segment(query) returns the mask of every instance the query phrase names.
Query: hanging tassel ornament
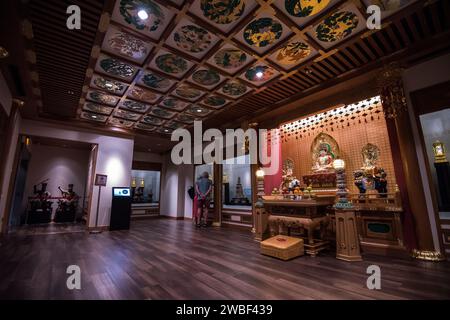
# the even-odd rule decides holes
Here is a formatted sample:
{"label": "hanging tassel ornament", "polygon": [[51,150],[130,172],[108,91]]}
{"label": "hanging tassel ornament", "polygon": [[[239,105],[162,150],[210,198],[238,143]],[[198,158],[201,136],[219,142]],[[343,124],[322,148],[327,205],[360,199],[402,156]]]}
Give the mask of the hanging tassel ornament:
{"label": "hanging tassel ornament", "polygon": [[390,119],[394,119],[400,114],[407,110],[406,98],[404,92],[402,78],[402,74],[404,69],[400,68],[397,63],[391,63],[385,67],[382,71],[378,80],[378,86],[379,90],[384,113],[386,118]]}

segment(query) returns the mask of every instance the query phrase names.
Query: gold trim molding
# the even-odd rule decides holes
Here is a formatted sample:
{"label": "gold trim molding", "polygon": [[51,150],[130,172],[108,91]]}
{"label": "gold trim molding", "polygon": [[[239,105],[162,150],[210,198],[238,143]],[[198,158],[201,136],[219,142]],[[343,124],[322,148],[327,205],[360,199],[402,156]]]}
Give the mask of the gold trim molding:
{"label": "gold trim molding", "polygon": [[440,252],[436,251],[416,250],[415,248],[412,252],[412,257],[419,260],[437,262],[446,261],[445,256]]}

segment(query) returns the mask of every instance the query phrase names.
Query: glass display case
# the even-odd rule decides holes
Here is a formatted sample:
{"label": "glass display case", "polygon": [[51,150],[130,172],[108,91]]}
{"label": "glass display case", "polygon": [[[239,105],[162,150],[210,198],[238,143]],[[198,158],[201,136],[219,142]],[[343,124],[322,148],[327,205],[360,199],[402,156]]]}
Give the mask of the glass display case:
{"label": "glass display case", "polygon": [[229,209],[242,209],[246,210],[251,209],[252,190],[251,185],[251,172],[250,159],[249,155],[245,155],[239,157],[228,159],[224,162],[223,166],[222,189],[222,207]]}
{"label": "glass display case", "polygon": [[133,170],[132,169],[131,178],[132,176],[131,186],[131,190],[133,199],[133,203],[145,203],[147,204],[152,203],[159,204],[160,190],[160,171]]}
{"label": "glass display case", "polygon": [[422,128],[424,143],[428,158],[429,170],[431,174],[432,181],[431,181],[436,193],[440,215],[442,219],[446,219],[450,218],[450,165],[449,161],[450,157],[449,151],[450,147],[450,109],[446,109],[426,114],[420,116],[420,120]]}

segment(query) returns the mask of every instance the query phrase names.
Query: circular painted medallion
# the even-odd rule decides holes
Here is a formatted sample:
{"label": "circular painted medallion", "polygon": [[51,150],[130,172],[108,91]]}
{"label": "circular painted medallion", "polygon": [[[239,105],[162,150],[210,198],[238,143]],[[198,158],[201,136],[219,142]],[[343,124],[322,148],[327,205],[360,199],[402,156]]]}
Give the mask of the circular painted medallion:
{"label": "circular painted medallion", "polygon": [[247,59],[247,55],[243,51],[236,49],[222,49],[217,52],[214,56],[214,62],[219,66],[225,69],[233,69],[238,68],[244,65]]}
{"label": "circular painted medallion", "polygon": [[346,11],[341,11],[333,14],[329,17],[324,20],[316,29],[316,33],[317,37],[320,41],[327,42],[332,42],[337,41],[343,39],[351,34],[356,27],[358,26],[359,20],[356,14],[352,12]]}
{"label": "circular painted medallion", "polygon": [[177,99],[173,98],[167,98],[162,101],[162,105],[168,108],[175,109],[179,109],[184,107],[184,103],[181,101]]}
{"label": "circular painted medallion", "polygon": [[101,92],[97,91],[92,91],[88,93],[88,98],[94,101],[102,104],[113,105],[114,105],[118,102],[118,98],[114,96],[105,94]]}
{"label": "circular painted medallion", "polygon": [[149,106],[143,103],[130,100],[125,100],[122,104],[123,107],[129,110],[131,110],[137,112],[145,113],[148,110]]}
{"label": "circular painted medallion", "polygon": [[164,125],[164,126],[171,129],[176,130],[176,129],[184,127],[185,125],[182,124],[178,122],[172,121],[169,122]]}
{"label": "circular painted medallion", "polygon": [[245,72],[245,78],[250,81],[257,82],[264,82],[272,78],[275,73],[274,69],[270,67],[266,66],[256,66],[249,69]]}
{"label": "circular painted medallion", "polygon": [[192,80],[198,84],[206,86],[211,86],[219,83],[220,81],[220,76],[217,72],[213,70],[208,69],[206,70],[199,70],[194,73],[192,77]]}
{"label": "circular painted medallion", "polygon": [[[119,10],[121,15],[125,21],[127,23],[134,26],[137,30],[145,30],[150,32],[154,32],[158,29],[160,25],[165,23],[165,17],[164,13],[162,9],[158,4],[151,0],[120,0],[120,8]],[[144,20],[139,17],[137,13],[144,9],[148,16],[148,18]]]}
{"label": "circular painted medallion", "polygon": [[307,17],[312,16],[320,12],[326,8],[330,2],[330,0],[285,0],[285,8],[288,13],[293,16],[298,17]]}
{"label": "circular painted medallion", "polygon": [[193,25],[187,25],[183,26],[174,32],[173,36],[176,44],[180,49],[196,53],[202,52],[209,48],[211,44],[212,40],[211,34],[206,30],[200,27]]}
{"label": "circular painted medallion", "polygon": [[149,116],[145,116],[142,120],[144,123],[158,126],[159,125],[160,125],[164,122],[161,119]]}
{"label": "circular painted medallion", "polygon": [[112,111],[114,108],[104,106],[93,103],[87,102],[84,106],[84,108],[82,109],[89,111],[97,113],[106,115],[110,115]]}
{"label": "circular painted medallion", "polygon": [[108,42],[111,48],[117,51],[121,55],[129,57],[134,59],[138,59],[138,60],[143,58],[148,54],[148,50],[145,42],[137,38],[125,33],[121,32],[116,32],[109,40]]}
{"label": "circular painted medallion", "polygon": [[109,118],[105,115],[100,115],[88,112],[84,112],[81,114],[81,118],[100,122],[104,122]]}
{"label": "circular painted medallion", "polygon": [[129,120],[137,120],[140,116],[139,114],[127,111],[121,110],[117,110],[114,115],[118,117],[123,118]]}
{"label": "circular painted medallion", "polygon": [[156,129],[156,127],[154,126],[143,123],[139,123],[134,126],[138,129],[149,131],[152,131]]}
{"label": "circular painted medallion", "polygon": [[122,83],[118,81],[106,79],[102,77],[99,76],[94,79],[94,83],[97,87],[108,91],[114,93],[121,93],[125,89],[125,85]]}
{"label": "circular painted medallion", "polygon": [[288,65],[294,64],[308,57],[311,53],[311,48],[306,44],[302,42],[297,41],[291,42],[277,51],[276,60],[279,64]]}
{"label": "circular painted medallion", "polygon": [[127,127],[127,128],[132,126],[134,123],[134,122],[122,119],[117,118],[113,118],[109,120],[109,123],[118,126]]}
{"label": "circular painted medallion", "polygon": [[174,113],[170,111],[167,111],[161,108],[153,108],[151,112],[155,115],[164,118],[168,118],[172,117]]}
{"label": "circular painted medallion", "polygon": [[211,96],[203,100],[203,103],[210,106],[214,107],[218,107],[223,105],[227,102],[226,101],[224,98],[217,96]]}
{"label": "circular painted medallion", "polygon": [[233,22],[239,19],[242,15],[245,9],[245,0],[201,0],[200,6],[204,16],[210,20],[218,24],[228,24]]}
{"label": "circular painted medallion", "polygon": [[116,76],[124,78],[127,78],[133,76],[135,69],[133,66],[111,58],[107,58],[100,61],[100,67],[107,73]]}
{"label": "circular painted medallion", "polygon": [[245,28],[243,36],[245,41],[252,46],[260,47],[264,47],[273,43],[281,37],[282,33],[282,25],[277,21],[271,18],[261,18],[253,21]]}
{"label": "circular painted medallion", "polygon": [[211,111],[208,109],[207,108],[196,105],[193,105],[189,107],[187,111],[190,113],[194,114],[198,116],[204,116],[208,115]]}
{"label": "circular painted medallion", "polygon": [[149,102],[153,102],[160,96],[148,90],[138,87],[134,87],[130,92],[129,95],[130,97],[135,99],[144,101]]}
{"label": "circular painted medallion", "polygon": [[195,121],[196,120],[198,120],[195,117],[187,114],[179,114],[177,118],[178,121],[181,121],[187,123],[191,123]]}
{"label": "circular painted medallion", "polygon": [[152,73],[146,73],[142,78],[142,82],[146,85],[151,88],[157,89],[164,90],[169,88],[171,84],[170,80],[167,79],[163,77],[158,76]]}
{"label": "circular painted medallion", "polygon": [[190,99],[194,99],[200,96],[201,96],[202,92],[201,91],[186,85],[182,85],[175,90],[175,91],[177,95],[183,98]]}
{"label": "circular painted medallion", "polygon": [[229,81],[224,85],[222,89],[223,93],[224,93],[231,96],[240,96],[247,92],[247,87],[243,84],[237,81]]}
{"label": "circular painted medallion", "polygon": [[187,70],[188,66],[187,61],[184,59],[173,54],[169,53],[168,54],[164,54],[157,57],[155,62],[158,68],[167,73],[175,74],[179,74],[184,72]]}

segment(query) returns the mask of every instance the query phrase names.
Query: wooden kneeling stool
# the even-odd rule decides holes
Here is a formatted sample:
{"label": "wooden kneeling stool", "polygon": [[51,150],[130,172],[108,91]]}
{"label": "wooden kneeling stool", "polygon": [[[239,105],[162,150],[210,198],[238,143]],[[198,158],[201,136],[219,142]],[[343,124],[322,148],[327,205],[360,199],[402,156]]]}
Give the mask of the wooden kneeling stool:
{"label": "wooden kneeling stool", "polygon": [[282,235],[278,235],[261,242],[260,245],[261,254],[266,255],[277,258],[283,260],[289,260],[294,258],[300,256],[304,255],[304,243],[302,238],[296,238]]}

